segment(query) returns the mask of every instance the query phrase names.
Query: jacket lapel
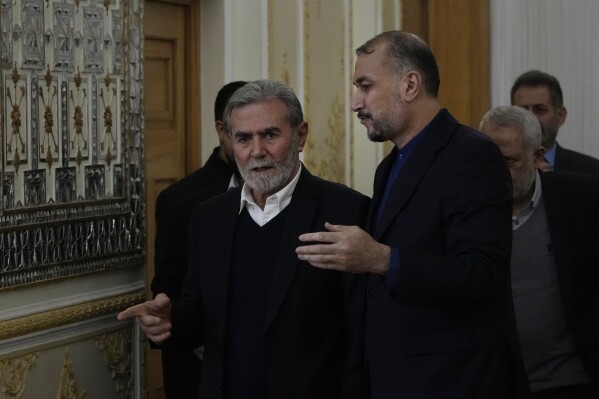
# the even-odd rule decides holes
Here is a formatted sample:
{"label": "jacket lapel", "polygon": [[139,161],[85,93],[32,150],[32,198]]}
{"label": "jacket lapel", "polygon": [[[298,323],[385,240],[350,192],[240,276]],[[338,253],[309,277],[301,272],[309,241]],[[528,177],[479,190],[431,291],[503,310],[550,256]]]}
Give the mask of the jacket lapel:
{"label": "jacket lapel", "polygon": [[434,159],[434,154],[430,149],[418,148],[418,146],[410,156],[394,183],[388,198],[387,202],[375,231],[375,239],[379,239],[393,221],[397,214],[402,210],[416,188],[422,177]]}
{"label": "jacket lapel", "polygon": [[554,170],[559,171],[571,171],[576,169],[573,165],[572,159],[566,151],[556,142],[555,144],[556,148],[554,162]]}
{"label": "jacket lapel", "polygon": [[386,182],[390,173],[394,158],[398,148],[394,147],[389,155],[386,156],[381,162],[377,168],[375,175],[373,189],[373,195],[367,219],[368,221],[367,231],[373,234],[376,226],[376,215],[381,201],[384,194]]}
{"label": "jacket lapel", "polygon": [[[393,222],[396,217],[405,206],[418,186],[426,172],[434,161],[438,151],[446,145],[457,125],[457,121],[445,110],[441,110],[426,128],[426,135],[421,142],[417,143],[394,183],[379,222],[375,227],[374,238],[378,240]],[[380,165],[386,169],[380,172],[385,178],[376,184],[375,198],[382,198],[385,188],[388,175],[394,156],[390,156]],[[373,203],[377,204],[381,201],[373,199]],[[392,155],[398,151],[394,147]]]}
{"label": "jacket lapel", "polygon": [[278,250],[271,287],[266,318],[265,331],[270,326],[286,297],[295,275],[299,266],[299,260],[295,251],[296,247],[303,244],[298,239],[299,235],[311,231],[314,215],[317,208],[319,193],[313,176],[302,165],[302,171],[290,203],[288,206],[284,232],[278,246]]}

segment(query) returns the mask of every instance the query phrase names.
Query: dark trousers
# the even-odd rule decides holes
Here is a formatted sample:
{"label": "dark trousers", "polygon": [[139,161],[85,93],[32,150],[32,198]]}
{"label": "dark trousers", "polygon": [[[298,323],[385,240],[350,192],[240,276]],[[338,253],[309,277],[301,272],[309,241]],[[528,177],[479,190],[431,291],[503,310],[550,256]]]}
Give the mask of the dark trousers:
{"label": "dark trousers", "polygon": [[585,384],[583,385],[579,385],[559,387],[553,388],[546,390],[534,392],[532,396],[533,399],[599,399],[599,390],[595,384]]}
{"label": "dark trousers", "polygon": [[201,366],[201,362],[192,350],[175,348],[162,348],[162,355],[163,379],[166,399],[198,399]]}

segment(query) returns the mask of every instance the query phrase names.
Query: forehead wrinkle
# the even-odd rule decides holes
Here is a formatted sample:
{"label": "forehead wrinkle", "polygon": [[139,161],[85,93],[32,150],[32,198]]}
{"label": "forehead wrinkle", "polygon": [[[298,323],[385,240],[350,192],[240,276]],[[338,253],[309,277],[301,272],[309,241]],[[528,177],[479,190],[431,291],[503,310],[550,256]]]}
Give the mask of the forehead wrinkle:
{"label": "forehead wrinkle", "polygon": [[[281,130],[279,127],[275,126],[271,126],[260,129],[259,129],[255,132],[258,134],[264,134],[272,132],[280,132]],[[235,135],[252,135],[253,133],[249,131],[239,130],[238,130],[233,133]]]}
{"label": "forehead wrinkle", "polygon": [[279,127],[275,126],[272,126],[259,130],[258,131],[259,134],[265,133],[276,132],[280,132],[281,130]]}

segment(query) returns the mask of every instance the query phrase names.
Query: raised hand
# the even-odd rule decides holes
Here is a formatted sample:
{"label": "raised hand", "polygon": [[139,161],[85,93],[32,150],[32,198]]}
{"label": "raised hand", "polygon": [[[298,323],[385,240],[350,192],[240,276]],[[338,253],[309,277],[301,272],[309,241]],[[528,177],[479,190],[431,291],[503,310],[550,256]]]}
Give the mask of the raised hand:
{"label": "raised hand", "polygon": [[325,269],[332,269],[355,273],[370,272],[380,274],[386,274],[389,266],[390,248],[374,240],[367,232],[356,226],[334,225],[326,222],[325,227],[328,231],[302,234],[298,239],[303,242],[310,242],[311,244],[298,247],[296,251],[299,259],[309,262],[313,266]]}

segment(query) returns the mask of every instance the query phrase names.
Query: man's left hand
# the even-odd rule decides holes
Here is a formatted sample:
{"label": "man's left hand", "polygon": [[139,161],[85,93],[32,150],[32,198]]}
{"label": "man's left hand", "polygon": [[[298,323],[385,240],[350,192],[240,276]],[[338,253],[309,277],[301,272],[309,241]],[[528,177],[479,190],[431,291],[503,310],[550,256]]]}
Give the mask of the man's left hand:
{"label": "man's left hand", "polygon": [[390,255],[390,247],[375,241],[367,232],[356,226],[333,225],[327,222],[324,227],[329,231],[323,232],[306,233],[299,236],[299,240],[303,242],[309,242],[313,244],[297,247],[296,251],[299,259],[309,262],[313,266],[325,269],[339,270],[354,273],[362,273],[367,272],[385,275],[389,267]]}

